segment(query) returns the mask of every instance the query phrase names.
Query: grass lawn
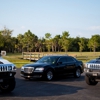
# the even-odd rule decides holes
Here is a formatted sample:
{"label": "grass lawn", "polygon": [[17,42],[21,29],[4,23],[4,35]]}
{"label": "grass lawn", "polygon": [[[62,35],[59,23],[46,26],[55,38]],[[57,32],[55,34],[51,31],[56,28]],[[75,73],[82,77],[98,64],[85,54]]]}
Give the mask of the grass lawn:
{"label": "grass lawn", "polygon": [[[57,53],[53,52],[44,52],[41,54],[52,54],[65,55],[65,54],[73,56],[80,60],[82,60],[84,63],[88,61],[89,60],[96,58],[100,56],[100,52],[65,52],[67,53],[63,52],[55,52]],[[17,68],[19,68],[25,64],[32,63],[31,61],[22,59],[22,53],[7,53],[7,55],[5,56],[3,56],[3,58],[8,60],[16,65]],[[36,52],[35,51],[35,53],[36,53]],[[86,58],[87,58],[87,59],[86,60]]]}

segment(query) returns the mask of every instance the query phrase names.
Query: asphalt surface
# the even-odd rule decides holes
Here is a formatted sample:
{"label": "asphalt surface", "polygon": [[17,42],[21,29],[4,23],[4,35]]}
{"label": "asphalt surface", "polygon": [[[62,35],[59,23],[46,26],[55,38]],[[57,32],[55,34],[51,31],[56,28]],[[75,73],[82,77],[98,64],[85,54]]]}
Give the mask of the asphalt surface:
{"label": "asphalt surface", "polygon": [[84,76],[84,72],[80,78],[75,78],[72,76],[67,76],[62,78],[62,77],[56,79],[52,81],[47,81],[40,79],[26,80],[21,77],[20,76],[20,69],[17,69],[17,73],[15,77],[16,77],[16,88],[10,93],[1,93],[0,91],[0,100],[100,100],[100,83],[99,83],[95,86],[88,86],[85,81]]}

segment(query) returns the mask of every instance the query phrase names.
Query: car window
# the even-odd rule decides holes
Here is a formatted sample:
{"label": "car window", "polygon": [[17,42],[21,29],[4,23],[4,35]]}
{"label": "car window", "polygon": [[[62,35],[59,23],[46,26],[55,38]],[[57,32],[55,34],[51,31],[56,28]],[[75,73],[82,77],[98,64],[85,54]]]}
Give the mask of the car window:
{"label": "car window", "polygon": [[70,57],[67,57],[67,62],[75,62],[74,58]]}
{"label": "car window", "polygon": [[100,63],[100,60],[97,60],[96,63]]}
{"label": "car window", "polygon": [[50,56],[46,56],[44,57],[43,57],[36,62],[37,63],[46,63],[53,64],[57,61],[58,57]]}
{"label": "car window", "polygon": [[87,63],[95,63],[97,61],[95,60],[91,60]]}
{"label": "car window", "polygon": [[65,57],[61,57],[58,62],[66,63],[67,62],[67,58]]}

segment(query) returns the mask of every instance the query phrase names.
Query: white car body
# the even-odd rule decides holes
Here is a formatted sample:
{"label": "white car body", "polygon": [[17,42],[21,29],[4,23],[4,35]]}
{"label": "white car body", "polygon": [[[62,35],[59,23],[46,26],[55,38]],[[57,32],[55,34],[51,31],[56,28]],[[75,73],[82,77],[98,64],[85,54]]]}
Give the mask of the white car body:
{"label": "white car body", "polygon": [[7,60],[0,57],[0,62],[2,62],[4,64],[13,64]]}
{"label": "white car body", "polygon": [[0,72],[7,72],[12,71],[16,71],[16,66],[12,63],[7,60],[0,57]]}

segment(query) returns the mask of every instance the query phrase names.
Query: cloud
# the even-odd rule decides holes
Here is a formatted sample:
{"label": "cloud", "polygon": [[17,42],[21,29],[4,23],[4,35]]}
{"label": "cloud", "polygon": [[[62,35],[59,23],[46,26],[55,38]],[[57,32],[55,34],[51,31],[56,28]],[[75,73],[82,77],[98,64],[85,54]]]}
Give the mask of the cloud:
{"label": "cloud", "polygon": [[21,26],[21,29],[25,29],[25,26]]}
{"label": "cloud", "polygon": [[92,26],[87,29],[89,30],[100,30],[100,26]]}

